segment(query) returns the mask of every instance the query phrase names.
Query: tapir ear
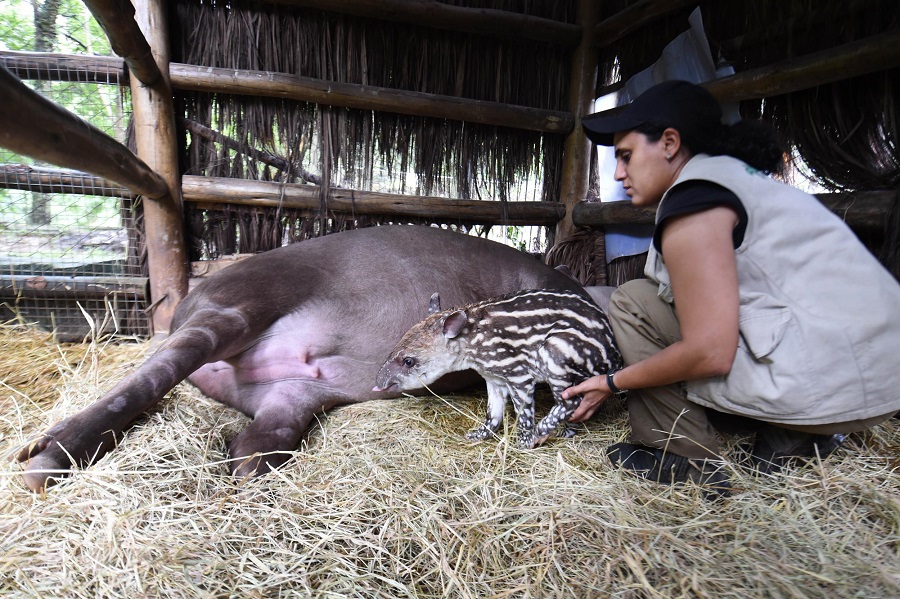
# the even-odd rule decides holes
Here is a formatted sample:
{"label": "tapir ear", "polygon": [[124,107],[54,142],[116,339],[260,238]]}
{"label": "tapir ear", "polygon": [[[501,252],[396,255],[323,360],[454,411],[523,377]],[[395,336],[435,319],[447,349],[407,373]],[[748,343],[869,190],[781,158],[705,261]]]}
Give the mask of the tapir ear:
{"label": "tapir ear", "polygon": [[441,307],[440,296],[438,292],[434,292],[429,301],[428,314],[434,314],[441,311]]}
{"label": "tapir ear", "polygon": [[443,326],[443,335],[449,339],[452,339],[458,336],[468,322],[468,318],[465,312],[461,310],[457,310],[446,317]]}

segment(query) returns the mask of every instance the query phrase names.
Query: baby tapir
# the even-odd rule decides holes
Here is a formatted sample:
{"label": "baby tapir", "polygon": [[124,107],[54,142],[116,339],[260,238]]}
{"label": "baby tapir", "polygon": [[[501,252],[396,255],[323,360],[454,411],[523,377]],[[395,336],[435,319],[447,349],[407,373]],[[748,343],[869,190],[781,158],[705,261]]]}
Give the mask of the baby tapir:
{"label": "baby tapir", "polygon": [[[566,290],[527,290],[453,309],[439,312],[439,298],[433,297],[429,316],[406,332],[378,373],[375,390],[400,391],[418,389],[448,373],[469,369],[475,370],[486,380],[488,395],[488,412],[484,423],[467,434],[467,438],[478,442],[493,435],[501,424],[507,399],[511,399],[517,416],[517,440],[520,447],[531,448],[543,442],[562,422],[565,428],[561,436],[571,436],[574,431],[565,423],[581,402],[581,396],[564,399],[560,396],[563,390],[592,376],[620,368],[622,363],[606,314],[581,295]],[[538,382],[546,382],[553,392],[555,404],[546,417],[535,426],[533,393]]]}

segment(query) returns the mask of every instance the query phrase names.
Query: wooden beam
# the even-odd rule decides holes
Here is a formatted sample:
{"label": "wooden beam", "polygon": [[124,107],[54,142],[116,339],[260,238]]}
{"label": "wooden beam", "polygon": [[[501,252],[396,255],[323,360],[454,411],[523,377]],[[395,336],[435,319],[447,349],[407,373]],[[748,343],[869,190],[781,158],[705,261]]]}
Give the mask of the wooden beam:
{"label": "wooden beam", "polygon": [[[226,69],[171,63],[169,69],[173,88],[214,93],[277,97],[349,108],[379,110],[401,114],[450,119],[551,133],[567,134],[574,130],[575,119],[571,113],[544,110],[498,103],[370,86],[342,83],[272,72]],[[0,64],[6,64],[23,78],[58,80],[77,79],[76,71],[84,72],[86,78],[99,78],[122,66],[121,59],[110,57],[81,57],[43,53],[0,51]],[[65,69],[60,70],[60,56]]]}
{"label": "wooden beam", "polygon": [[0,188],[21,190],[44,193],[58,193],[128,198],[135,197],[128,190],[111,181],[85,173],[32,166],[21,164],[1,164],[0,169]]}
{"label": "wooden beam", "polygon": [[174,310],[188,292],[188,261],[184,230],[184,218],[181,194],[179,164],[172,91],[167,78],[169,59],[169,44],[165,5],[165,0],[134,0],[137,21],[144,32],[153,51],[153,57],[163,76],[152,85],[146,85],[134,77],[131,82],[134,134],[138,153],[161,175],[167,187],[167,201],[144,203],[145,235],[152,307],[151,324],[153,334],[168,334]]}
{"label": "wooden beam", "polygon": [[781,21],[767,23],[764,27],[750,31],[745,31],[737,37],[718,42],[709,40],[714,54],[721,54],[725,59],[746,53],[748,49],[764,47],[782,47],[786,40],[805,35],[809,32],[816,32],[828,27],[832,23],[841,22],[843,28],[859,26],[871,10],[872,0],[846,0],[842,2],[823,3],[814,10],[797,13]]}
{"label": "wooden beam", "polygon": [[93,126],[30,89],[6,69],[0,66],[0,94],[3,98],[3,106],[0,112],[0,146],[30,157],[57,165],[84,171],[115,181],[137,194],[156,199],[164,197],[168,191],[165,181],[124,146]]}
{"label": "wooden beam", "polygon": [[[853,229],[883,227],[893,203],[900,199],[900,192],[894,191],[864,191],[866,192],[817,194],[816,197],[830,210],[839,216]],[[652,225],[655,221],[656,207],[637,207],[626,201],[618,202],[582,202],[574,207],[572,217],[574,223],[578,226],[595,227],[607,225],[632,224],[637,225]]]}
{"label": "wooden beam", "polygon": [[864,75],[900,67],[900,29],[885,33],[765,67],[741,72],[731,76],[705,83],[705,87],[722,102],[775,96]]}
{"label": "wooden beam", "polygon": [[[416,196],[331,188],[326,205],[327,211],[356,215],[383,215],[416,218],[432,218],[438,220],[454,220],[478,223],[521,225],[554,225],[565,215],[565,208],[561,204],[545,202],[506,202],[467,200]],[[183,198],[187,201],[205,205],[220,204],[232,204],[252,206],[276,206],[314,211],[320,210],[320,190],[319,186],[223,178],[216,178],[184,175],[182,179]]]}
{"label": "wooden beam", "polygon": [[[574,130],[574,118],[571,113],[540,109],[379,87],[334,82],[279,73],[215,68],[172,63],[169,67],[172,87],[180,89],[216,93],[277,97],[349,108],[379,110],[396,113],[450,119],[552,133],[566,134]],[[110,57],[82,57],[41,53],[0,51],[0,64],[5,64],[23,78],[54,80],[101,80],[122,67],[121,59]]]}
{"label": "wooden beam", "polygon": [[[565,215],[565,207],[557,203],[531,202],[505,202],[478,201],[369,192],[332,187],[327,206],[329,211],[356,214],[394,215],[404,217],[448,219],[521,225],[554,225]],[[317,211],[320,207],[320,188],[316,186],[224,178],[213,178],[185,175],[182,179],[182,194],[185,201],[206,205],[229,204],[260,206],[279,206]],[[81,173],[10,164],[0,166],[0,188],[61,193],[100,195],[114,197],[130,197],[128,191],[104,179]]]}
{"label": "wooden beam", "polygon": [[574,206],[572,216],[572,220],[576,226],[591,227],[599,227],[610,225],[632,224],[636,225],[653,224],[655,221],[656,207],[637,207],[626,201],[604,202],[588,202],[584,201]]}
{"label": "wooden beam", "polygon": [[194,91],[284,98],[339,107],[383,111],[418,116],[441,118],[552,133],[568,133],[574,129],[574,118],[570,113],[544,110],[506,104],[372,86],[329,81],[280,73],[195,66],[173,63],[170,67],[172,87]]}
{"label": "wooden beam", "polygon": [[41,275],[18,275],[0,274],[0,297],[14,298],[25,297],[35,298],[40,297],[72,297],[77,299],[88,298],[105,298],[111,295],[122,294],[142,298],[146,295],[147,278],[137,277]]}
{"label": "wooden beam", "polygon": [[434,0],[266,0],[271,4],[298,6],[369,18],[408,23],[439,29],[471,33],[495,37],[522,39],[548,43],[570,48],[576,47],[580,40],[582,31],[580,26],[501,10],[457,7]]}
{"label": "wooden beam", "polygon": [[135,10],[130,0],[82,0],[107,36],[113,51],[124,59],[132,73],[146,85],[152,85],[161,79],[162,75],[152,55],[151,48],[135,20]]}
{"label": "wooden beam", "polygon": [[102,83],[121,85],[127,85],[127,71],[121,58],[113,56],[87,56],[68,54],[58,54],[39,52],[27,52],[0,50],[0,66],[4,66],[22,80],[70,81]]}
{"label": "wooden beam", "polygon": [[593,29],[591,37],[593,45],[597,47],[608,46],[632,32],[652,22],[684,8],[698,4],[698,0],[640,0],[627,8],[602,21]]}
{"label": "wooden beam", "polygon": [[816,53],[785,61],[772,65],[742,72],[726,77],[701,84],[721,102],[729,102],[770,97],[816,87],[821,85],[900,67],[900,30],[895,30]]}

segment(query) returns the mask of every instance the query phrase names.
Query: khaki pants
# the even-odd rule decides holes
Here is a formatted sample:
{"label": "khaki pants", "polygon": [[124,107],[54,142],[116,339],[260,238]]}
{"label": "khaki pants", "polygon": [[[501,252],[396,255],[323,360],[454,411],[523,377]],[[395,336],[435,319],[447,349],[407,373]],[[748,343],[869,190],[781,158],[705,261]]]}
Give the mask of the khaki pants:
{"label": "khaki pants", "polygon": [[[629,391],[627,403],[632,431],[630,443],[659,448],[689,458],[718,457],[719,449],[715,431],[706,408],[687,400],[683,382],[666,386]],[[638,362],[656,353],[680,339],[680,328],[674,307],[657,296],[657,285],[646,279],[637,279],[623,284],[612,294],[609,310],[611,324],[626,365]],[[891,418],[892,413],[863,420],[805,426],[770,423],[783,428],[816,434],[844,434],[864,430]]]}

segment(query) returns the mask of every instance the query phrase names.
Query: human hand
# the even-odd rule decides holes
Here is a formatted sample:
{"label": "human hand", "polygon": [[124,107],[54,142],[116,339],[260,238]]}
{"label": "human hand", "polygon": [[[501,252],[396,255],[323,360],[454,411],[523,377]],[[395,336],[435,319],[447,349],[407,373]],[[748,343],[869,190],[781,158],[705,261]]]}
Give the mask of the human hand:
{"label": "human hand", "polygon": [[613,393],[607,386],[605,376],[594,376],[577,385],[568,388],[563,391],[562,396],[565,400],[576,395],[582,395],[582,400],[580,404],[573,414],[569,417],[568,422],[582,422],[590,418],[595,412]]}

